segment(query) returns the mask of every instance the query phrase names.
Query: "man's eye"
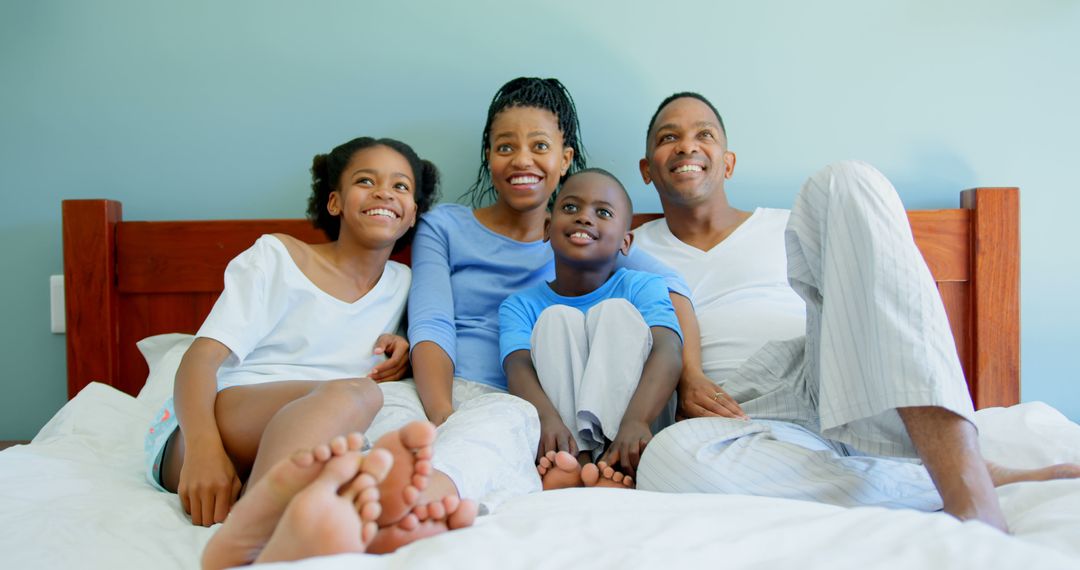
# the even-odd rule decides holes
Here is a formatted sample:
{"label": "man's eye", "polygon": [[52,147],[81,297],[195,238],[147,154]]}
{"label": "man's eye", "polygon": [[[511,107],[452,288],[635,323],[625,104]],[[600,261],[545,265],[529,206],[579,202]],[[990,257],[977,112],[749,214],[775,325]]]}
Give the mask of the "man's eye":
{"label": "man's eye", "polygon": [[675,135],[671,134],[665,134],[660,137],[659,142],[670,142],[676,140],[676,139]]}
{"label": "man's eye", "polygon": [[710,132],[706,131],[701,133],[701,138],[713,139],[714,135]]}

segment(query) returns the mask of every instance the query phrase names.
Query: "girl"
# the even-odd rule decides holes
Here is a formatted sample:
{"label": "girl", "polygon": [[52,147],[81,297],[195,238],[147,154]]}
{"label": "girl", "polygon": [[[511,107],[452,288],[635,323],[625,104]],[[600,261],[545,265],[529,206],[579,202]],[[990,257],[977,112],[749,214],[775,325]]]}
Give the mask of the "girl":
{"label": "girl", "polygon": [[375,379],[400,379],[406,364],[407,342],[395,333],[403,313],[411,276],[409,268],[388,259],[395,245],[407,242],[419,214],[425,212],[436,198],[437,172],[433,164],[419,158],[409,146],[396,140],[361,137],[343,144],[313,160],[308,216],[333,241],[312,246],[284,234],[263,235],[253,246],[233,259],[226,269],[224,290],[177,370],[174,397],[165,404],[146,438],[149,479],[156,487],[177,493],[193,524],[206,526],[223,521],[244,485],[258,481],[269,468],[298,449],[309,449],[340,434],[366,429],[382,403]]}
{"label": "girl", "polygon": [[[541,490],[535,460],[549,451],[570,450],[568,430],[541,433],[541,423],[532,404],[506,394],[507,384],[499,357],[498,306],[509,294],[554,279],[553,254],[542,238],[548,203],[566,175],[586,167],[576,108],[566,88],[556,79],[517,78],[501,87],[491,102],[482,137],[480,169],[470,192],[475,210],[456,204],[439,205],[420,222],[412,251],[413,284],[410,294],[409,335],[413,347],[411,357],[416,382],[383,383],[384,407],[369,434],[378,434],[384,417],[395,416],[389,427],[424,415],[439,427],[430,493],[448,492],[479,500],[483,509],[513,495]],[[669,286],[685,296],[685,284],[672,271],[634,251],[626,265],[670,275]]]}

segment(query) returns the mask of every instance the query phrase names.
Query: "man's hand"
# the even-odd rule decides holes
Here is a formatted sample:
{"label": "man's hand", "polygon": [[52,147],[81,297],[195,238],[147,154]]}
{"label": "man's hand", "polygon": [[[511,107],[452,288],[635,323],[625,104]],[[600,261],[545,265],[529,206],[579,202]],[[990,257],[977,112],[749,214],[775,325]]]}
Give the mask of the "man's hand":
{"label": "man's hand", "polygon": [[193,524],[208,527],[216,523],[223,522],[239,495],[242,484],[229,457],[220,445],[196,445],[187,445],[184,462],[181,468],[177,492],[184,510],[190,515]]}
{"label": "man's hand", "polygon": [[537,453],[537,461],[549,451],[566,451],[576,457],[579,451],[575,439],[570,431],[558,415],[540,416],[541,430],[540,440]]}
{"label": "man's hand", "polygon": [[679,418],[714,417],[726,417],[740,419],[749,419],[736,401],[715,383],[703,374],[684,375],[680,380],[678,389],[679,401]]}
{"label": "man's hand", "polygon": [[653,435],[647,423],[640,421],[630,421],[624,420],[615,438],[609,446],[601,460],[627,475],[634,476],[641,456],[646,446],[651,440]]}
{"label": "man's hand", "polygon": [[409,344],[405,338],[395,334],[383,334],[378,337],[375,343],[373,354],[383,354],[387,355],[387,360],[372,368],[368,376],[376,382],[401,380],[408,368]]}

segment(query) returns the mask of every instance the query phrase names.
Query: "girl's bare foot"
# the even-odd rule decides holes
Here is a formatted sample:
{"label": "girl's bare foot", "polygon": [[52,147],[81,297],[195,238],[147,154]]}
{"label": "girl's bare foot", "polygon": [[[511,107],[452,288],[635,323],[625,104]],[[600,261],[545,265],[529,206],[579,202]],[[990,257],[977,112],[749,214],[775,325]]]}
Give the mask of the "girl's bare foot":
{"label": "girl's bare foot", "polygon": [[271,536],[286,508],[295,495],[310,484],[319,474],[329,459],[358,451],[363,446],[364,438],[360,433],[353,433],[346,436],[340,436],[310,450],[300,451],[274,465],[260,481],[249,489],[234,506],[224,524],[213,536],[204,549],[202,561],[204,568],[224,568],[248,564],[254,561]]}
{"label": "girl's bare foot", "polygon": [[478,506],[474,501],[462,500],[450,494],[439,501],[417,506],[396,524],[379,530],[367,548],[367,553],[378,554],[388,553],[417,540],[433,536],[447,531],[471,526],[477,517]]}
{"label": "girl's bare foot", "polygon": [[420,493],[427,485],[432,472],[433,445],[436,435],[435,426],[429,422],[418,421],[407,424],[399,430],[384,434],[374,445],[375,449],[386,449],[393,457],[393,466],[383,483],[378,486],[381,498],[382,512],[377,521],[379,527],[385,527],[399,522],[418,504]]}
{"label": "girl's bare foot", "polygon": [[622,473],[616,470],[603,461],[601,461],[596,464],[588,464],[582,468],[582,477],[585,487],[591,487],[629,489],[635,488],[633,478]]}
{"label": "girl's bare foot", "polygon": [[1080,478],[1080,465],[1069,463],[1058,464],[1034,469],[1017,469],[1007,468],[988,461],[986,463],[994,486],[998,487],[1012,483],[1028,481],[1046,481],[1051,480]]}
{"label": "girl's bare foot", "polygon": [[376,520],[381,512],[378,485],[391,469],[392,456],[383,449],[375,449],[365,458],[356,451],[331,459],[315,480],[296,495],[287,507],[269,541],[256,559],[256,563],[291,561],[316,556],[355,552],[364,552],[378,530]]}
{"label": "girl's bare foot", "polygon": [[542,481],[543,490],[550,490],[574,487],[580,487],[584,485],[582,477],[582,467],[577,459],[569,453],[564,451],[548,451],[538,462],[537,469]]}

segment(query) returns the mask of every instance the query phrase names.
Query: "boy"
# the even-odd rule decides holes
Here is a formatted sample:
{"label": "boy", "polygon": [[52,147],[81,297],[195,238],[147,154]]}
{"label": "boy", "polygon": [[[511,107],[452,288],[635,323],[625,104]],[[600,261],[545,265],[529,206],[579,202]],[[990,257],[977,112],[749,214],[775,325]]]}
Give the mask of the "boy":
{"label": "boy", "polygon": [[681,334],[665,281],[654,274],[615,268],[617,255],[627,255],[634,237],[630,232],[633,205],[623,185],[609,172],[595,168],[582,171],[568,178],[558,196],[545,229],[545,241],[550,241],[555,261],[555,280],[510,296],[500,305],[500,352],[510,392],[533,403],[541,419],[541,437],[538,456],[545,489],[582,485],[632,486],[632,480],[607,466],[617,464],[631,476],[654,428],[661,428],[671,421],[669,405],[681,371]]}

